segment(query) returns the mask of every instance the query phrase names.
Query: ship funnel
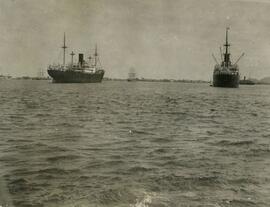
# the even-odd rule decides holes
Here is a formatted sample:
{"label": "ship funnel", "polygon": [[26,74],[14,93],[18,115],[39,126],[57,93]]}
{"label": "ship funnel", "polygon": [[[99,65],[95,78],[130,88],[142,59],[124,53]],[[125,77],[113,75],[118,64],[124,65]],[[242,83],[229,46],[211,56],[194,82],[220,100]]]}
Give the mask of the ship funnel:
{"label": "ship funnel", "polygon": [[84,61],[84,54],[80,53],[79,54],[79,64],[82,65]]}

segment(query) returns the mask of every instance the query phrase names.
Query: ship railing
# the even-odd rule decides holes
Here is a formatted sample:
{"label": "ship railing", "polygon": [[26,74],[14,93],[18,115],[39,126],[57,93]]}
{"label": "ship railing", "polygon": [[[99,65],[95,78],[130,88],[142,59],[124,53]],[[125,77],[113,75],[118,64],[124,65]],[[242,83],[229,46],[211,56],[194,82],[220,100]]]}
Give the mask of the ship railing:
{"label": "ship railing", "polygon": [[49,65],[48,69],[51,70],[59,70],[63,71],[66,70],[66,66],[58,64],[52,64],[54,65]]}
{"label": "ship railing", "polygon": [[214,73],[217,74],[230,74],[237,75],[240,73],[238,71],[234,71],[224,70],[215,70]]}

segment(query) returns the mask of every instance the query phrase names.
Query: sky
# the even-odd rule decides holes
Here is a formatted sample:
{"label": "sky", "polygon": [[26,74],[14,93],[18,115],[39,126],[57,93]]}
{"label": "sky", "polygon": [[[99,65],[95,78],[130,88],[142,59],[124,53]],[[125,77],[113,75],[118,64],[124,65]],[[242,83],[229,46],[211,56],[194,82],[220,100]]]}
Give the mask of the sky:
{"label": "sky", "polygon": [[74,51],[77,55],[84,52],[86,56],[94,52],[95,43],[97,44],[101,62],[105,70],[105,76],[112,78],[126,78],[130,68],[134,68],[138,77],[161,79],[165,78],[176,79],[210,80],[215,63],[212,57],[212,52],[220,62],[220,52],[219,47],[224,44],[226,27],[230,27],[229,34],[229,40],[231,44],[231,55],[233,63],[245,51],[245,56],[239,61],[240,75],[255,78],[262,78],[270,75],[270,0],[121,0],[0,0],[0,74],[16,76],[37,76],[40,70],[46,70],[49,64],[56,63],[62,63],[62,54],[63,34],[66,33],[66,43],[68,47],[66,60],[71,61],[70,52]]}

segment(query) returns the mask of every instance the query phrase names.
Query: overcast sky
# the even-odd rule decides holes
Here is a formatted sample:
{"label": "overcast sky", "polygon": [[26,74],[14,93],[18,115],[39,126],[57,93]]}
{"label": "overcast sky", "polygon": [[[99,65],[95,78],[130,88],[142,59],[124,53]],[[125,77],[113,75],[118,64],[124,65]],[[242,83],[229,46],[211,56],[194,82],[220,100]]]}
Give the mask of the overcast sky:
{"label": "overcast sky", "polygon": [[[77,54],[81,52],[88,54],[93,51],[96,42],[98,45],[101,62],[106,71],[105,77],[126,78],[130,68],[134,67],[139,77],[154,78],[197,79],[210,80],[215,62],[211,59],[213,52],[220,61],[219,47],[224,43],[226,26],[230,26],[229,39],[231,46],[232,60],[234,61],[245,51],[245,56],[239,63],[241,74],[257,78],[261,78],[265,76],[270,76],[270,1],[266,0],[0,0],[0,73],[16,76],[26,75],[35,76],[42,67],[45,71],[50,63],[62,62],[62,55],[63,33],[66,32],[68,55],[72,50]],[[70,62],[70,55],[65,58]]]}

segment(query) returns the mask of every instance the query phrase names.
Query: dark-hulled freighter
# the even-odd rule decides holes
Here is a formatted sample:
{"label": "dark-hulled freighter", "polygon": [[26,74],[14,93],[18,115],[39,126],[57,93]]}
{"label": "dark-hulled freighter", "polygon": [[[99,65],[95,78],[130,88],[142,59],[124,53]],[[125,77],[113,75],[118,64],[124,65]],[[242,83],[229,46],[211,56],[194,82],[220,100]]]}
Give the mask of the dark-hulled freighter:
{"label": "dark-hulled freighter", "polygon": [[233,65],[232,62],[231,64],[229,49],[230,45],[228,42],[228,32],[229,28],[226,28],[226,42],[224,45],[225,49],[225,53],[223,54],[224,58],[223,60],[222,53],[221,51],[221,58],[222,59],[221,64],[219,64],[214,56],[213,54],[213,56],[216,63],[213,74],[213,86],[216,87],[225,87],[238,88],[239,86],[239,80],[240,78],[238,65],[237,64],[238,62],[244,54],[244,52]]}
{"label": "dark-hulled freighter", "polygon": [[94,58],[93,59],[90,55],[89,60],[90,61],[84,61],[84,56],[81,52],[78,56],[78,63],[73,63],[73,57],[75,54],[72,50],[71,57],[71,63],[67,65],[65,63],[65,54],[67,46],[66,45],[65,38],[65,34],[64,36],[63,55],[63,64],[53,65],[49,66],[47,71],[49,75],[53,80],[53,82],[58,83],[98,83],[102,81],[105,71],[103,70],[99,60],[97,50],[97,45],[95,48]]}

